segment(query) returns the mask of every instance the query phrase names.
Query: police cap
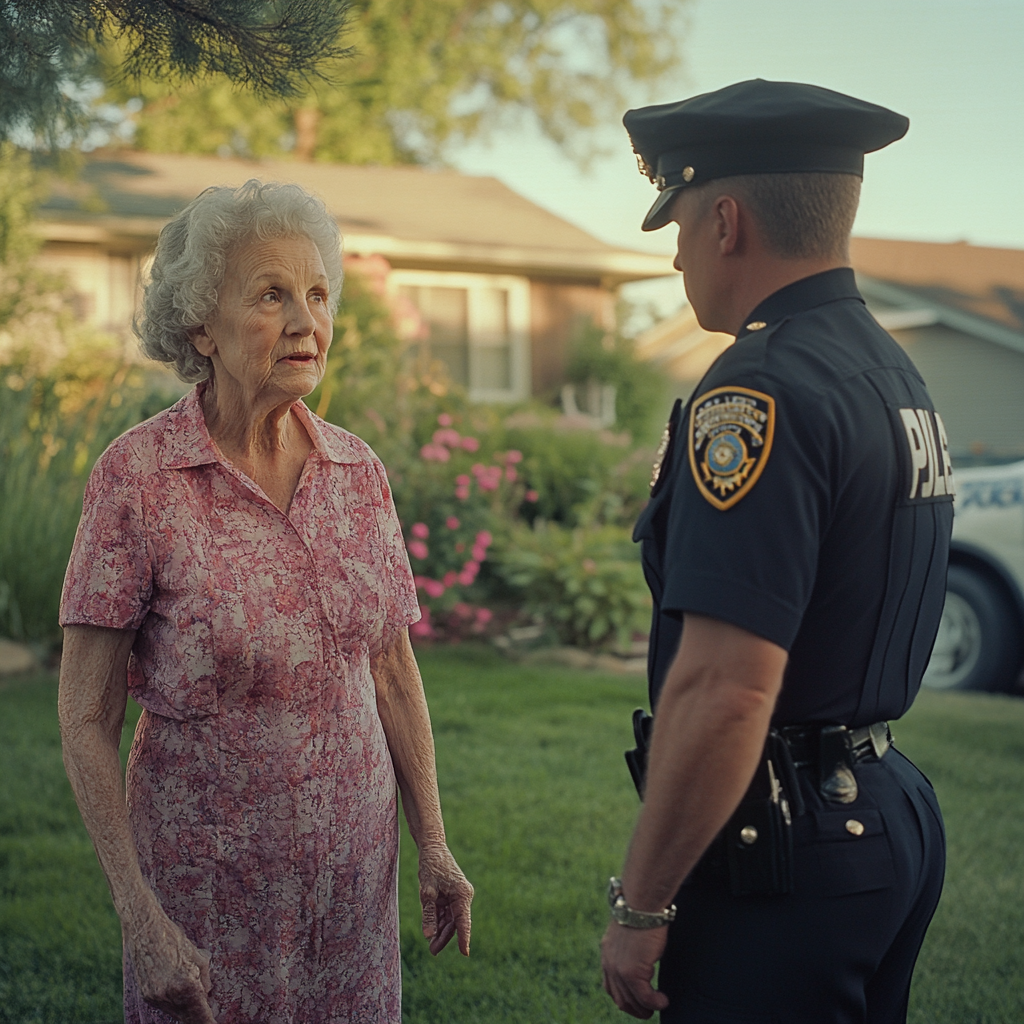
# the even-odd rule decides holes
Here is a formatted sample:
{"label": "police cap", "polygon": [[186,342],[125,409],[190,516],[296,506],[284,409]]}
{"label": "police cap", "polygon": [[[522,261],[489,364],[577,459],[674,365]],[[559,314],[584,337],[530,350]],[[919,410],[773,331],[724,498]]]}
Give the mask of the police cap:
{"label": "police cap", "polygon": [[909,119],[888,109],[837,92],[807,84],[754,79],[674,103],[650,106],[628,111],[623,118],[642,172],[656,185],[661,193],[644,220],[643,231],[654,230],[668,224],[671,201],[680,189],[724,177],[752,174],[800,172],[844,173],[863,176],[863,156],[903,137],[909,128]]}

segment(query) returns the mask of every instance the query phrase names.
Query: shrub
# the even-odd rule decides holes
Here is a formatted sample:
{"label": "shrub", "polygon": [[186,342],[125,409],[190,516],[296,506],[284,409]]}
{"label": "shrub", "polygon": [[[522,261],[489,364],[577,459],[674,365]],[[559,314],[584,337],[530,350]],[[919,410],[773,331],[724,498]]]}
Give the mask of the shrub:
{"label": "shrub", "polygon": [[659,432],[668,406],[668,386],[664,377],[652,364],[639,360],[635,355],[633,341],[618,332],[610,333],[591,323],[582,325],[572,344],[567,371],[567,378],[578,385],[592,381],[616,387],[616,427],[629,432],[637,442],[654,441]]}
{"label": "shrub", "polygon": [[649,625],[651,602],[635,547],[626,527],[592,525],[571,529],[538,520],[532,529],[522,524],[512,530],[495,555],[497,572],[520,600],[523,611],[550,627],[562,643],[584,647],[605,646],[626,650],[635,633],[646,632]]}
{"label": "shrub", "polygon": [[45,644],[58,640],[57,612],[62,583],[81,511],[84,487],[94,461],[112,439],[164,406],[172,396],[153,390],[140,369],[108,362],[104,369],[94,356],[64,361],[47,373],[30,376],[18,362],[0,368],[0,523],[0,634]]}

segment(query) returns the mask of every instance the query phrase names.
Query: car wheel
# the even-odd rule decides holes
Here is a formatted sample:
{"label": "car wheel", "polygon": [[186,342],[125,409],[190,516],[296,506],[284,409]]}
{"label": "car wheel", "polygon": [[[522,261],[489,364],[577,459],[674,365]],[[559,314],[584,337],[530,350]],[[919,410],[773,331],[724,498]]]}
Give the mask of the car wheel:
{"label": "car wheel", "polygon": [[1000,590],[982,574],[960,565],[950,565],[948,572],[946,597],[936,641],[922,681],[924,686],[938,690],[978,690],[1001,691],[1011,688],[1020,657],[1020,627],[1014,610]]}

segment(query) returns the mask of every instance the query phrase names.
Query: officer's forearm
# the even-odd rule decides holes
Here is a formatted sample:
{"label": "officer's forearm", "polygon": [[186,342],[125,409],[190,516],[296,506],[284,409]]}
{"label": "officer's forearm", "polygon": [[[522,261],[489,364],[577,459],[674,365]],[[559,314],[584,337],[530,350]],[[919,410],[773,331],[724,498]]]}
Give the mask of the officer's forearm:
{"label": "officer's forearm", "polygon": [[659,698],[648,768],[645,798],[623,873],[624,895],[631,908],[657,911],[670,903],[681,883],[739,803],[752,778],[763,747],[787,657],[785,650],[741,629],[713,619],[687,615],[682,643]]}

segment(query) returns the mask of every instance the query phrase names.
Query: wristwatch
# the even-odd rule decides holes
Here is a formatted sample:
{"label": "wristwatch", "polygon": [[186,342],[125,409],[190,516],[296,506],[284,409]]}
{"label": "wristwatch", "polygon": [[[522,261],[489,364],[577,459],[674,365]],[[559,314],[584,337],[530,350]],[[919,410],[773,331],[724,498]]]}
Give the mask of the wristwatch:
{"label": "wristwatch", "polygon": [[629,907],[624,898],[621,879],[611,876],[608,888],[608,898],[612,919],[622,926],[640,929],[649,929],[665,926],[675,920],[677,908],[674,904],[667,908],[656,912],[637,911]]}

